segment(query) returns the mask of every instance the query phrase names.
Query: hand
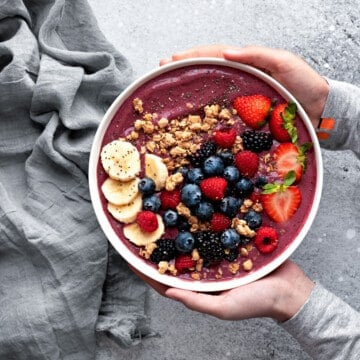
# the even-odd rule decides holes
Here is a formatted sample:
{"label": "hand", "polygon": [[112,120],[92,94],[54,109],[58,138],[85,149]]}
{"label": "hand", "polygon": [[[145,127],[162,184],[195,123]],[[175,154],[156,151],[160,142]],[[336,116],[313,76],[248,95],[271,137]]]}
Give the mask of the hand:
{"label": "hand", "polygon": [[250,65],[258,68],[269,74],[291,92],[301,104],[312,122],[315,129],[317,127],[327,99],[329,88],[327,81],[298,56],[285,50],[275,49],[257,46],[248,46],[243,48],[220,45],[211,45],[191,49],[175,54],[169,59],[161,60],[160,65],[173,61],[196,57],[222,57],[228,60]]}
{"label": "hand", "polygon": [[269,317],[281,322],[288,320],[299,310],[309,297],[314,284],[303,272],[297,265],[290,261],[287,261],[269,275],[255,282],[230,290],[215,295],[204,293],[200,293],[174,288],[169,288],[150,279],[133,269],[137,274],[140,277],[162,295],[181,302],[190,309],[196,311],[209,314],[224,320],[240,320],[258,317]]}

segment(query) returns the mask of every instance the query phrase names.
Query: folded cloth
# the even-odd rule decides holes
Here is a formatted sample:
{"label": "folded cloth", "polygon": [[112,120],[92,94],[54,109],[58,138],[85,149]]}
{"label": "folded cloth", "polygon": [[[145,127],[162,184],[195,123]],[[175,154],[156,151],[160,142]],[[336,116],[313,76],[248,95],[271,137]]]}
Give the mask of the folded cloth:
{"label": "folded cloth", "polygon": [[134,276],[122,259],[112,250],[98,225],[92,208],[88,190],[87,172],[89,152],[95,131],[106,109],[131,79],[132,73],[128,62],[104,38],[88,5],[85,0],[13,0],[2,2],[0,9],[0,288],[0,359],[92,359],[99,353],[96,347],[96,330],[109,333],[123,345],[129,345],[150,332],[146,315],[146,286]]}

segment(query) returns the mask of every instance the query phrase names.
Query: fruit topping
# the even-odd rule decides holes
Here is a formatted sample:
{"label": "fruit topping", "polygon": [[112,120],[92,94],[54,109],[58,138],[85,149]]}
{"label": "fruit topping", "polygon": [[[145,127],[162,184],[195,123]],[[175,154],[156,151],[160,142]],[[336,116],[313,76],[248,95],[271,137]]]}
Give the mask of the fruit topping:
{"label": "fruit topping", "polygon": [[275,166],[276,170],[283,179],[289,171],[294,171],[296,176],[296,182],[299,182],[306,167],[306,153],[312,145],[310,143],[306,143],[300,146],[300,147],[295,144],[291,143],[282,143],[274,150],[273,157],[275,162]]}
{"label": "fruit topping", "polygon": [[214,231],[215,232],[220,232],[230,228],[231,224],[231,219],[222,213],[217,212],[215,213],[214,213],[211,219],[210,226],[210,230]]}
{"label": "fruit topping", "polygon": [[158,222],[156,214],[151,211],[145,210],[143,211],[142,211],[137,214],[136,221],[140,228],[143,232],[154,232],[158,227]]}
{"label": "fruit topping", "polygon": [[176,254],[176,250],[174,240],[172,239],[167,239],[163,238],[165,239],[159,239],[156,243],[156,247],[153,251],[150,256],[150,260],[155,263],[159,263],[161,261],[169,261],[174,258]]}
{"label": "fruit topping", "polygon": [[216,144],[212,141],[206,141],[193,155],[189,156],[190,163],[195,167],[202,167],[203,162],[209,157],[212,155],[216,153],[217,148]]}
{"label": "fruit topping", "polygon": [[301,193],[299,189],[296,185],[292,185],[295,181],[295,171],[291,171],[285,176],[283,184],[276,183],[268,184],[264,185],[261,200],[265,211],[270,218],[274,221],[278,223],[284,222],[290,219],[296,212],[300,205],[302,198]]}
{"label": "fruit topping", "polygon": [[237,112],[240,118],[246,125],[255,130],[257,130],[264,126],[270,113],[272,105],[271,99],[263,95],[259,94],[251,95],[237,97],[234,101],[233,106]]}
{"label": "fruit topping", "polygon": [[195,243],[195,239],[192,233],[188,231],[182,231],[178,233],[178,234],[175,238],[175,249],[181,253],[188,253],[192,251],[194,247]]}
{"label": "fruit topping", "polygon": [[186,271],[195,267],[196,263],[196,261],[191,258],[193,257],[189,254],[181,254],[175,258],[175,267],[180,273]]}
{"label": "fruit topping", "polygon": [[277,247],[279,242],[277,233],[275,229],[271,227],[265,226],[259,229],[254,239],[254,243],[256,247],[261,253],[268,254],[274,251]]}
{"label": "fruit topping", "polygon": [[259,167],[259,158],[257,154],[251,151],[247,150],[235,154],[235,160],[234,158],[235,165],[238,169],[241,175],[248,178],[252,178],[257,172]]}
{"label": "fruit topping", "polygon": [[203,195],[207,198],[216,201],[221,200],[224,198],[226,190],[228,184],[227,182],[224,178],[220,177],[210,177],[201,181],[200,186]]}
{"label": "fruit topping", "polygon": [[196,233],[196,246],[198,250],[199,254],[204,261],[204,262],[213,263],[218,262],[222,260],[224,255],[224,248],[220,239],[219,233],[206,231]]}
{"label": "fruit topping", "polygon": [[177,189],[170,191],[164,190],[160,193],[161,207],[163,209],[176,209],[181,200],[181,194],[179,189]]}
{"label": "fruit topping", "polygon": [[263,151],[267,151],[271,149],[273,142],[273,138],[270,132],[259,131],[251,130],[246,130],[242,135],[244,149],[249,150],[256,153],[259,153]]}
{"label": "fruit topping", "polygon": [[291,142],[296,143],[298,138],[297,131],[295,124],[295,120],[297,108],[296,104],[292,102],[287,103],[283,103],[276,105],[272,111],[269,121],[269,128],[274,138],[279,142]]}
{"label": "fruit topping", "polygon": [[214,142],[221,148],[231,148],[233,145],[235,141],[237,134],[235,129],[233,128],[225,128],[217,130],[214,134]]}
{"label": "fruit topping", "polygon": [[111,178],[117,180],[123,181],[125,182],[133,179],[139,174],[141,165],[140,162],[140,155],[136,147],[133,145],[131,143],[119,140],[114,140],[103,147],[101,154],[101,162],[104,169]]}
{"label": "fruit topping", "polygon": [[168,176],[168,171],[167,167],[164,163],[162,158],[156,155],[146,153],[145,156],[145,173],[146,177],[150,178],[154,181],[156,190],[158,191],[164,188],[166,180]]}

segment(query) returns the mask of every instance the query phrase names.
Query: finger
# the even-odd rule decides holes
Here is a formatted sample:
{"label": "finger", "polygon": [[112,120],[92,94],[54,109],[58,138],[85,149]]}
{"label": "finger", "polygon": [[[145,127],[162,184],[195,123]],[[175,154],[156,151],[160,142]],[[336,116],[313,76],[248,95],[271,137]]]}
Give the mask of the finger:
{"label": "finger", "polygon": [[243,48],[227,48],[223,50],[223,57],[228,60],[235,61],[254,66],[258,68],[265,69],[270,73],[274,73],[281,72],[284,64],[287,64],[291,57],[296,57],[284,50],[269,48],[261,46],[248,46]]}
{"label": "finger", "polygon": [[222,52],[225,48],[228,48],[228,46],[220,44],[215,44],[211,45],[208,45],[195,47],[181,52],[176,53],[172,56],[172,60],[174,61],[191,58],[204,57],[217,57],[221,58],[223,57]]}
{"label": "finger", "polygon": [[166,290],[165,295],[170,298],[174,300],[182,302],[185,306],[192,310],[199,312],[204,313],[218,317],[220,316],[221,303],[222,299],[221,295],[217,296],[203,293],[199,293],[175,288],[170,288]]}

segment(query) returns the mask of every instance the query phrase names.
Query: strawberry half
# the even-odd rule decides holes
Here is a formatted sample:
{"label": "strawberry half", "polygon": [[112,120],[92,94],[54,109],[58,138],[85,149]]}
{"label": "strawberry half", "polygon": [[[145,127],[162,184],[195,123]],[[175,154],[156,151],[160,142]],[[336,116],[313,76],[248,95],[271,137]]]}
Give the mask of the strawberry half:
{"label": "strawberry half", "polygon": [[278,236],[276,231],[273,227],[263,226],[265,227],[260,227],[257,232],[254,239],[254,243],[257,249],[262,253],[267,254],[272,252],[277,248],[278,244]]}
{"label": "strawberry half", "polygon": [[299,147],[297,145],[287,142],[289,143],[282,143],[274,150],[273,157],[275,162],[275,166],[276,170],[283,179],[289,171],[294,171],[296,176],[296,182],[299,182],[306,167],[306,153],[312,145],[311,143],[306,143]]}
{"label": "strawberry half", "polygon": [[290,219],[296,212],[300,205],[302,198],[301,193],[299,189],[296,185],[292,185],[295,181],[295,171],[291,171],[285,176],[283,184],[273,183],[264,185],[261,200],[264,210],[271,220],[278,223],[284,222]]}
{"label": "strawberry half", "polygon": [[246,125],[255,130],[259,129],[265,125],[268,117],[271,110],[272,104],[271,99],[263,95],[259,94],[251,95],[237,97],[234,101],[233,106],[236,111],[241,119]]}
{"label": "strawberry half", "polygon": [[231,148],[233,145],[235,141],[236,137],[236,130],[233,128],[222,128],[224,129],[220,129],[215,132],[213,137],[214,141],[219,147],[224,148]]}
{"label": "strawberry half", "polygon": [[205,179],[200,182],[200,187],[202,192],[204,196],[214,201],[221,200],[224,198],[226,189],[228,184],[227,182],[224,178],[218,177],[211,177]]}
{"label": "strawberry half", "polygon": [[297,108],[296,104],[292,102],[287,103],[282,103],[275,106],[271,113],[269,121],[269,129],[272,134],[273,138],[280,142],[289,142],[296,143],[298,138],[297,129],[295,126],[295,120]]}

